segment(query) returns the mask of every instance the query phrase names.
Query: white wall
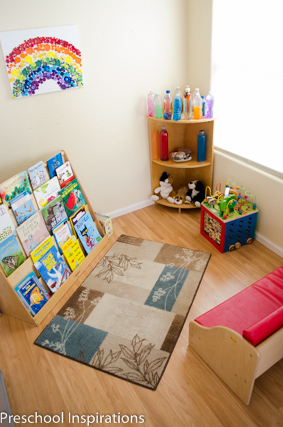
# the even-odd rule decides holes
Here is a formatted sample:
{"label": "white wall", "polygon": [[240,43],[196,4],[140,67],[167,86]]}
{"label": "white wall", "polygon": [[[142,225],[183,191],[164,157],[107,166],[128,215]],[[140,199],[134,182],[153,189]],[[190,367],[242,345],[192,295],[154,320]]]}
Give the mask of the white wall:
{"label": "white wall", "polygon": [[42,159],[46,160],[61,149],[66,150],[95,210],[102,213],[110,212],[147,200],[151,191],[146,99],[149,90],[159,91],[162,95],[167,88],[173,91],[177,85],[184,86],[186,82],[187,64],[187,42],[186,31],[187,0],[51,0],[44,2],[36,0],[14,1],[1,0],[0,11],[0,31],[77,24],[82,54],[85,84],[84,88],[17,99],[12,99],[2,53],[0,57],[0,118],[1,124],[0,149],[0,183]]}
{"label": "white wall", "polygon": [[[259,211],[256,232],[256,239],[278,254],[283,257],[283,223],[282,219],[283,205],[283,180],[264,172],[223,153],[215,149],[213,179],[214,191],[218,182],[224,186],[228,179],[235,179],[249,191],[256,196],[256,200]],[[213,0],[188,0],[188,74],[191,88],[199,87],[202,94],[206,94],[210,87],[210,72],[212,12]],[[235,126],[240,125],[241,121],[241,116],[235,119]],[[217,147],[217,139],[213,142]],[[216,118],[215,127],[218,125]]]}

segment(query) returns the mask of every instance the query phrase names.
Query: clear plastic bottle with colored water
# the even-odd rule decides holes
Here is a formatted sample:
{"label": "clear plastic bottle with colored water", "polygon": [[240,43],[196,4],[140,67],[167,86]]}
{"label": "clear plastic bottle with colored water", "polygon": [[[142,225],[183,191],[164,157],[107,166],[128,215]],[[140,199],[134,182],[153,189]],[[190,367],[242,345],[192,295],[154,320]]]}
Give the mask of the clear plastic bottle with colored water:
{"label": "clear plastic bottle with colored water", "polygon": [[197,144],[197,160],[198,162],[202,162],[206,160],[206,135],[204,131],[205,130],[200,130],[198,135]]}
{"label": "clear plastic bottle with colored water", "polygon": [[191,104],[192,100],[192,96],[190,92],[190,87],[187,85],[184,92],[183,99],[183,108],[184,116],[185,120],[190,120],[191,118],[191,109],[192,105]]}
{"label": "clear plastic bottle with colored water", "polygon": [[165,96],[164,95],[163,108],[163,118],[167,120],[171,120],[172,116],[172,98],[170,92],[170,90],[167,90]]}
{"label": "clear plastic bottle with colored water", "polygon": [[175,94],[173,106],[173,120],[177,121],[180,120],[181,120],[182,108],[182,93],[180,87],[177,87],[175,91]]}
{"label": "clear plastic bottle with colored water", "polygon": [[162,129],[160,133],[160,158],[162,161],[166,161],[169,160],[168,141],[168,133],[165,127],[166,126],[162,126]]}
{"label": "clear plastic bottle with colored water", "polygon": [[213,113],[214,101],[214,97],[211,92],[210,90],[209,93],[206,98],[206,109],[205,118],[213,118]]}
{"label": "clear plastic bottle with colored water", "polygon": [[153,117],[155,116],[154,98],[154,94],[151,90],[148,94],[147,99],[148,115],[148,116]]}
{"label": "clear plastic bottle with colored water", "polygon": [[162,118],[163,111],[162,106],[162,101],[161,97],[159,93],[156,93],[154,97],[154,102],[155,118]]}
{"label": "clear plastic bottle with colored water", "polygon": [[206,100],[205,96],[201,96],[202,100],[202,117],[205,117],[206,105]]}
{"label": "clear plastic bottle with colored water", "polygon": [[199,88],[197,88],[196,87],[195,92],[193,99],[193,105],[194,115],[194,119],[197,120],[202,118],[202,99],[200,95]]}

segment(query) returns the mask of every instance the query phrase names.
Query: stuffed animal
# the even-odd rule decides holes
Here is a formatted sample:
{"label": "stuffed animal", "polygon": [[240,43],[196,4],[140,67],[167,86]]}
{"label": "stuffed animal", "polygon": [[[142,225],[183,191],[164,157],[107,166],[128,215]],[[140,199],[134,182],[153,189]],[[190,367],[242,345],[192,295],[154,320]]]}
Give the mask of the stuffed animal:
{"label": "stuffed animal", "polygon": [[189,190],[187,192],[185,199],[185,203],[194,203],[196,207],[200,207],[201,203],[204,199],[205,197],[205,193],[203,185],[199,180],[193,180],[195,181],[191,181],[188,185]]}
{"label": "stuffed animal", "polygon": [[173,203],[179,205],[183,205],[181,204],[185,203],[185,198],[187,191],[187,186],[180,187],[176,194],[173,198]]}
{"label": "stuffed animal", "polygon": [[155,189],[154,193],[151,197],[152,200],[156,201],[160,199],[165,199],[169,201],[170,203],[174,203],[174,199],[173,198],[175,194],[172,184],[173,182],[173,177],[172,175],[168,175],[167,172],[163,172],[160,178],[160,186]]}

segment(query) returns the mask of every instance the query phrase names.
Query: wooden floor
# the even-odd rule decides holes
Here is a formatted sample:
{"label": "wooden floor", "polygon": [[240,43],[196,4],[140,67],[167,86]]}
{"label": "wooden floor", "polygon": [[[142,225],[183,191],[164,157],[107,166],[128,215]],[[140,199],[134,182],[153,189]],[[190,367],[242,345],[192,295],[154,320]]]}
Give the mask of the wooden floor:
{"label": "wooden floor", "polygon": [[[68,298],[69,292],[38,328],[3,314],[0,318],[0,368],[3,374],[12,413],[22,415],[38,414],[52,416],[64,413],[65,420],[63,424],[50,423],[45,425],[87,426],[82,417],[73,422],[68,422],[69,412],[73,415],[116,415],[118,421],[118,415],[143,415],[145,420],[143,425],[147,427],[221,427],[257,426],[268,427],[283,426],[283,359],[260,377],[256,381],[250,405],[246,407],[203,362],[188,346],[188,329],[189,321],[266,275],[283,263],[283,259],[257,242],[233,252],[221,254],[199,233],[200,210],[185,211],[180,214],[174,209],[154,205],[112,220],[114,232],[106,251],[121,233],[129,235],[208,252],[212,255],[198,292],[180,337],[161,381],[156,391],[151,391],[105,374],[36,346],[32,343]],[[92,425],[109,425],[109,423],[96,423]],[[134,422],[127,425],[138,425]]]}

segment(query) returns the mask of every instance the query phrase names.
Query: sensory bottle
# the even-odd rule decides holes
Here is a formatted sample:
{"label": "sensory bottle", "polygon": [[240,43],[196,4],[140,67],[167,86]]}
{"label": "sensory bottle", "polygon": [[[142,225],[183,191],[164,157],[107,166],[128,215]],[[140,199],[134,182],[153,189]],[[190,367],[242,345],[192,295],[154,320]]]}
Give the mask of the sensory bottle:
{"label": "sensory bottle", "polygon": [[198,162],[202,162],[206,160],[206,135],[204,131],[205,130],[200,130],[198,135],[197,144],[197,160]]}
{"label": "sensory bottle", "polygon": [[154,102],[155,118],[162,118],[162,101],[161,97],[159,93],[156,93],[154,97]]}
{"label": "sensory bottle", "polygon": [[163,108],[163,118],[167,120],[171,120],[172,116],[172,98],[170,92],[170,90],[167,90],[166,93],[165,97],[164,95]]}
{"label": "sensory bottle", "polygon": [[206,111],[205,118],[213,118],[213,113],[214,101],[214,97],[211,92],[210,90],[209,93],[206,98]]}
{"label": "sensory bottle", "polygon": [[190,91],[190,87],[188,86],[186,86],[186,88],[184,92],[183,101],[183,109],[185,121],[191,119],[191,99],[192,97]]}
{"label": "sensory bottle", "polygon": [[165,127],[166,126],[162,126],[162,129],[160,133],[160,158],[162,161],[166,161],[169,160],[168,143],[168,133]]}
{"label": "sensory bottle", "polygon": [[173,120],[177,121],[180,120],[181,120],[182,106],[182,94],[180,88],[181,87],[177,87],[175,93],[175,95],[173,107]]}
{"label": "sensory bottle", "polygon": [[195,94],[193,98],[193,105],[194,115],[194,119],[201,119],[202,117],[202,99],[199,92],[199,88],[196,88],[195,90]]}
{"label": "sensory bottle", "polygon": [[155,116],[154,98],[154,94],[151,90],[148,94],[147,99],[148,115],[148,116],[153,117]]}

